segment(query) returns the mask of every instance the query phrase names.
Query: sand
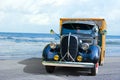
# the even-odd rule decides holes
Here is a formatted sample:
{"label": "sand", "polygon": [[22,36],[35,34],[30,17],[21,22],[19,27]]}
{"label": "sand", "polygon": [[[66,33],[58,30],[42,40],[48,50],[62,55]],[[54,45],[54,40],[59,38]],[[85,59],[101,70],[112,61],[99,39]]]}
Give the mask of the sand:
{"label": "sand", "polygon": [[106,57],[104,65],[99,67],[99,71],[97,75],[95,76],[91,76],[87,74],[89,72],[85,70],[80,71],[82,70],[74,68],[59,68],[57,67],[54,73],[50,74],[46,72],[44,67],[41,63],[41,59],[39,58],[20,59],[18,60],[0,60],[0,80],[120,80],[120,57]]}

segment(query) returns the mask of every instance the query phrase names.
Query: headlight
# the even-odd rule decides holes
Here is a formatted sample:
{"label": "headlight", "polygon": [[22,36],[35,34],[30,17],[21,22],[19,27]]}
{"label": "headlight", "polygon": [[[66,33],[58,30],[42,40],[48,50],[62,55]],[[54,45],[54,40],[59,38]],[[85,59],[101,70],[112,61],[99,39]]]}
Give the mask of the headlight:
{"label": "headlight", "polygon": [[79,40],[80,44],[82,44],[82,40]]}
{"label": "headlight", "polygon": [[85,50],[87,50],[89,48],[89,44],[87,43],[83,43],[82,45],[82,49]]}
{"label": "headlight", "polygon": [[51,42],[50,45],[51,48],[54,49],[56,48],[56,43]]}

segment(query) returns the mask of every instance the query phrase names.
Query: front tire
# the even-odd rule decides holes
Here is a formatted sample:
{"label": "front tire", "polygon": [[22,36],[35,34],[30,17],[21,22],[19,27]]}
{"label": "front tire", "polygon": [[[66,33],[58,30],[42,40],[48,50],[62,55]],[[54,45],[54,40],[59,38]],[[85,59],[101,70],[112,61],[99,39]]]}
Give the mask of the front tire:
{"label": "front tire", "polygon": [[98,63],[94,64],[94,66],[91,70],[91,74],[92,76],[96,76],[96,75],[98,72]]}
{"label": "front tire", "polygon": [[46,72],[51,73],[53,73],[55,69],[55,66],[45,66],[46,70]]}

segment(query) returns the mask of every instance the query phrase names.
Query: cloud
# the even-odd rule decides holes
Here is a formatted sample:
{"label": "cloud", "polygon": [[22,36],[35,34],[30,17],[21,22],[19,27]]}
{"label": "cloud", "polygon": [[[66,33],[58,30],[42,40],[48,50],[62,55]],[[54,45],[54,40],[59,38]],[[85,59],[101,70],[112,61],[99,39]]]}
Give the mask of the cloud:
{"label": "cloud", "polygon": [[38,14],[34,15],[24,15],[24,19],[26,19],[25,23],[26,22],[29,22],[31,24],[43,25],[47,25],[50,24],[50,19],[48,15],[46,14]]}
{"label": "cloud", "polygon": [[119,9],[115,9],[111,11],[108,11],[108,14],[106,16],[107,18],[112,20],[112,21],[120,19],[120,10]]}
{"label": "cloud", "polygon": [[[17,30],[18,25],[25,26],[26,28],[26,31],[30,29],[30,28],[28,29],[27,25],[42,26],[48,26],[54,28],[58,31],[59,22],[59,18],[64,17],[75,17],[80,18],[80,17],[84,18],[89,17],[102,17],[106,19],[107,23],[109,26],[114,26],[116,28],[118,27],[116,23],[120,20],[120,4],[119,6],[120,1],[119,0],[113,1],[115,0],[109,0],[109,2],[103,0],[97,1],[99,0],[76,0],[78,1],[72,0],[1,0],[0,3],[0,23],[4,22],[2,23],[4,24],[0,24],[0,26],[5,26],[5,29],[7,25],[5,24],[9,24],[10,26],[14,26],[15,29],[15,26]],[[110,31],[111,27],[109,28],[109,32]],[[33,29],[32,26],[31,29]],[[41,28],[42,27],[38,28],[41,29]],[[113,5],[114,3],[114,7]],[[47,27],[46,28],[47,30]]]}
{"label": "cloud", "polygon": [[1,22],[5,19],[5,15],[6,16],[4,12],[0,11],[0,22]]}
{"label": "cloud", "polygon": [[[30,20],[28,22],[35,24],[43,24],[41,23],[45,24],[45,21],[47,21],[46,23],[52,20],[51,19],[51,18],[55,18],[55,19],[63,16],[63,17],[69,14],[66,12],[70,12],[66,10],[68,9],[69,11],[70,9],[72,4],[77,2],[73,1],[75,0],[28,0],[30,1],[26,0],[2,0],[0,4],[0,10],[7,14],[10,14],[8,17],[11,18],[10,15],[11,17],[11,13],[12,14],[17,14],[17,16],[20,16],[19,19],[20,20],[22,19],[22,21],[26,21],[26,19]],[[90,0],[79,0],[78,2],[82,3],[81,4]],[[24,16],[22,17],[21,16],[22,14]],[[63,10],[65,9],[66,11]]]}

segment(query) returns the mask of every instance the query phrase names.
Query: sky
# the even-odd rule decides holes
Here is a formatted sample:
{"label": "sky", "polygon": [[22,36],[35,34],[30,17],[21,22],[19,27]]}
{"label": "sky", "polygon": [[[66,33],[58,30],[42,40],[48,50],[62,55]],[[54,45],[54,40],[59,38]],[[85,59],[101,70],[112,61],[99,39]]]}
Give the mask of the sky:
{"label": "sky", "polygon": [[105,18],[107,25],[107,34],[110,35],[120,35],[120,29],[119,31],[120,25],[119,27],[120,19],[120,0],[81,0],[0,0],[0,32],[13,32],[32,33],[49,33],[50,29],[55,29],[53,30],[57,33],[59,33],[59,19],[62,18],[95,18],[93,17],[100,18]]}

